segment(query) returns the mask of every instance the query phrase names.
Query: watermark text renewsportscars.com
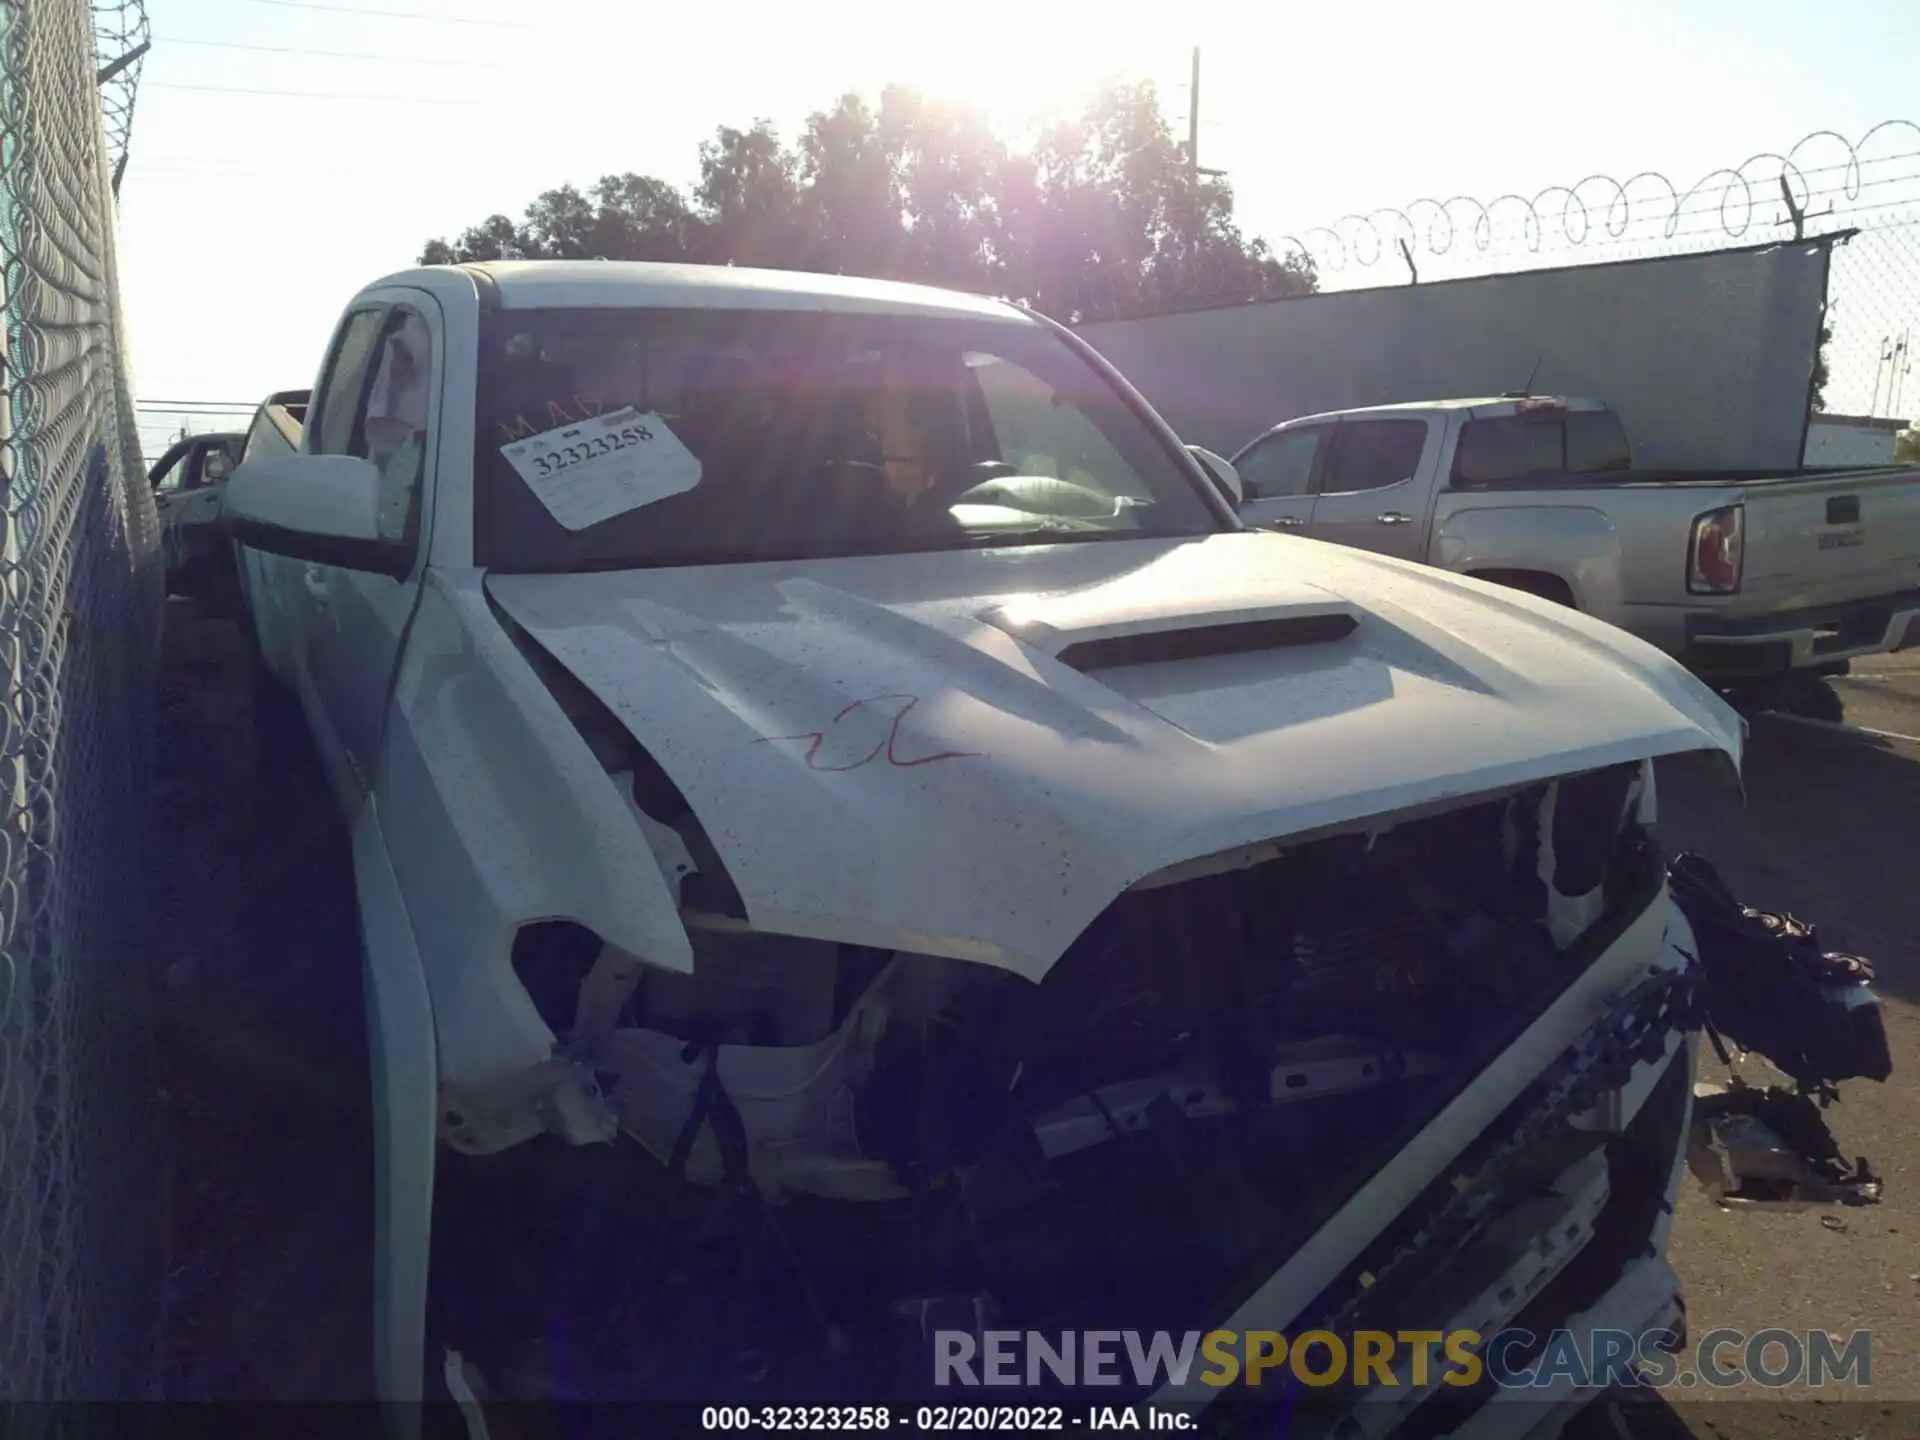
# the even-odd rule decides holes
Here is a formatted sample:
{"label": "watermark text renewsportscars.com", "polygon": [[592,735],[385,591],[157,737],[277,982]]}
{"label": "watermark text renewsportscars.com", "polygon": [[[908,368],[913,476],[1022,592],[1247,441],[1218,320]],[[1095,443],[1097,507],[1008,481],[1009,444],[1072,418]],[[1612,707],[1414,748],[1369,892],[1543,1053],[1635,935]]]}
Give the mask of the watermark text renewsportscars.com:
{"label": "watermark text renewsportscars.com", "polygon": [[1755,1331],[1713,1329],[1689,1347],[1672,1330],[1556,1330],[1543,1335],[1512,1328],[1486,1336],[1474,1331],[1308,1331],[1292,1336],[1276,1331],[1140,1332],[935,1331],[933,1338],[935,1385],[954,1387],[1084,1387],[1239,1386],[1470,1387],[1488,1381],[1502,1388],[1706,1387],[1871,1386],[1871,1331],[1857,1330],[1845,1334],[1768,1328]]}

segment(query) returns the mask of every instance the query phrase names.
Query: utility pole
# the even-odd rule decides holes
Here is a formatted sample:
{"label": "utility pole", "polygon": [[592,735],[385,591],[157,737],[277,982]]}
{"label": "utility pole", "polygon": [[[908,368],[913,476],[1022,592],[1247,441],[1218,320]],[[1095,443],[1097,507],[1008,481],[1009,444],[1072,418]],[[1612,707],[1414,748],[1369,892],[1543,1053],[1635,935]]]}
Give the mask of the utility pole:
{"label": "utility pole", "polygon": [[1200,49],[1196,46],[1192,49],[1189,102],[1189,134],[1187,155],[1191,179],[1197,189],[1200,176],[1216,177],[1225,175],[1224,170],[1203,168],[1199,162],[1200,105]]}

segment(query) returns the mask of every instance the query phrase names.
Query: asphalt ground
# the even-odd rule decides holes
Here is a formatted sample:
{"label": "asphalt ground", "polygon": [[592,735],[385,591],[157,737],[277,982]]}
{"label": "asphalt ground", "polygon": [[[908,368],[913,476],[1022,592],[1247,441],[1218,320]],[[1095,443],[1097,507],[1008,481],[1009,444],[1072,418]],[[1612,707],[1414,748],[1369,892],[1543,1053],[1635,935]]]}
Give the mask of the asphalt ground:
{"label": "asphalt ground", "polygon": [[[1798,1386],[1761,1400],[1752,1386],[1720,1391],[1699,1385],[1675,1398],[1697,1435],[1920,1436],[1920,869],[1920,740],[1895,740],[1758,717],[1750,737],[1741,789],[1695,757],[1665,764],[1660,775],[1661,831],[1667,846],[1709,856],[1743,900],[1814,922],[1824,947],[1864,955],[1874,961],[1895,1065],[1888,1083],[1848,1082],[1827,1117],[1845,1155],[1866,1157],[1885,1184],[1879,1205],[1793,1212],[1721,1211],[1691,1184],[1684,1188],[1669,1257],[1687,1285],[1689,1329],[1698,1337],[1712,1328],[1871,1331],[1871,1393],[1842,1408],[1815,1404],[1817,1393]],[[1835,682],[1849,725],[1920,738],[1920,653],[1858,664],[1856,674]],[[1757,1084],[1772,1078],[1766,1066],[1748,1060],[1740,1068]],[[1726,1069],[1709,1057],[1700,1078],[1723,1078]]]}
{"label": "asphalt ground", "polygon": [[1920,738],[1920,648],[1903,653],[1856,662],[1853,674],[1832,683],[1844,702],[1848,724]]}
{"label": "asphalt ground", "polygon": [[[245,654],[233,626],[169,604],[154,845],[155,957],[162,984],[163,1108],[172,1155],[169,1325],[165,1346],[166,1394],[175,1399],[351,1400],[368,1394],[369,1128],[347,845],[311,774],[261,774],[253,748]],[[1755,721],[1742,785],[1698,756],[1660,765],[1662,827],[1667,846],[1709,855],[1742,898],[1817,922],[1824,943],[1876,961],[1897,1069],[1889,1085],[1849,1082],[1829,1117],[1845,1151],[1867,1157],[1886,1183],[1878,1206],[1790,1213],[1720,1211],[1690,1181],[1684,1189],[1670,1253],[1687,1286],[1690,1328],[1872,1330],[1872,1388],[1824,1405],[1805,1391],[1670,1391],[1674,1404],[1635,1404],[1587,1417],[1587,1432],[1632,1440],[1687,1434],[1719,1440],[1920,1435],[1920,989],[1920,742],[1886,741],[1764,718]],[[1877,661],[1837,684],[1852,723],[1920,737],[1920,655]]]}

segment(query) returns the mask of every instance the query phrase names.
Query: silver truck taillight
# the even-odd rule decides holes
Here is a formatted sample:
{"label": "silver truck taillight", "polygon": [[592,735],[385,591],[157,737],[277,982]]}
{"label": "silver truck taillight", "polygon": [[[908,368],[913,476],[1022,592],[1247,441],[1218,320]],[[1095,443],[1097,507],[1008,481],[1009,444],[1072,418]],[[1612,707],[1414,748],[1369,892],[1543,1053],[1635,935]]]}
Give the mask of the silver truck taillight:
{"label": "silver truck taillight", "polygon": [[1743,554],[1743,506],[1735,504],[1704,513],[1693,521],[1689,546],[1688,591],[1695,594],[1732,594],[1738,591],[1741,579]]}

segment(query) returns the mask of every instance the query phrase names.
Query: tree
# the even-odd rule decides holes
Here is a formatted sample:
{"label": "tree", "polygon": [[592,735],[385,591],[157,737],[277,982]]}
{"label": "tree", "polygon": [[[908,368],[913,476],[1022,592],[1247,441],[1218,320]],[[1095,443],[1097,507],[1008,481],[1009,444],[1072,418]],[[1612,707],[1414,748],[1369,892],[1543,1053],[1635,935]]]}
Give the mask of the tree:
{"label": "tree", "polygon": [[1920,425],[1911,423],[1896,439],[1895,458],[1898,463],[1920,465]]}
{"label": "tree", "polygon": [[700,224],[688,202],[671,184],[652,178],[630,173],[602,178],[593,191],[596,205],[594,253],[610,259],[670,261],[685,261],[696,257]]}
{"label": "tree", "polygon": [[707,259],[722,263],[797,269],[807,264],[818,238],[804,217],[798,157],[782,144],[769,121],[762,119],[745,131],[722,126],[699,150],[700,181],[694,192],[704,224],[703,251]]}
{"label": "tree", "polygon": [[526,251],[525,239],[511,220],[504,215],[494,214],[476,226],[468,228],[450,245],[441,239],[428,242],[420,261],[425,264],[448,263],[455,260],[468,261],[500,260]]}
{"label": "tree", "polygon": [[1818,337],[1815,362],[1810,384],[1810,409],[1815,412],[1822,412],[1826,409],[1825,390],[1830,377],[1828,350],[1832,337],[1831,325],[1823,321]]}
{"label": "tree", "polygon": [[[901,264],[903,200],[895,174],[895,155],[880,118],[858,95],[844,95],[833,110],[812,115],[800,140],[795,172],[804,188],[804,201],[815,257],[813,268],[836,272],[872,275],[896,274]],[[882,100],[883,112],[892,94]]]}
{"label": "tree", "polygon": [[935,102],[905,87],[888,86],[875,106],[853,93],[809,117],[795,145],[787,147],[766,119],[743,129],[722,126],[699,150],[697,182],[689,198],[664,180],[632,174],[603,177],[588,193],[567,184],[538,196],[518,223],[496,214],[453,239],[428,241],[422,263],[506,257],[664,259],[816,270],[932,283],[1010,297],[1062,320],[1208,301],[1232,301],[1306,293],[1316,286],[1305,256],[1279,256],[1235,225],[1231,188],[1192,169],[1149,84],[1112,81],[1101,87],[1078,115],[1051,125],[1028,150],[1013,150],[973,109]]}

